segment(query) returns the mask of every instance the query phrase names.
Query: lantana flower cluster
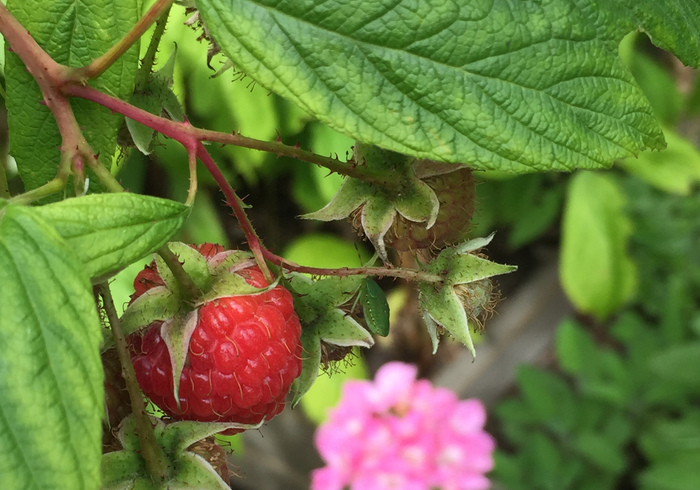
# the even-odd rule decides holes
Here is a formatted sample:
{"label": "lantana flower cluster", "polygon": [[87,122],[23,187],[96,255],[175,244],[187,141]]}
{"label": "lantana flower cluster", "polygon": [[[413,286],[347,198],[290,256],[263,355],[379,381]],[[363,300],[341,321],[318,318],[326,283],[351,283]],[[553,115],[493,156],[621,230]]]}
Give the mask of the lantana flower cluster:
{"label": "lantana flower cluster", "polygon": [[433,387],[428,380],[416,380],[417,367],[404,363],[392,362],[386,364],[378,371],[374,381],[349,381],[344,386],[340,402],[316,432],[316,445],[327,466],[314,471],[312,477],[312,490],[341,490],[348,487],[352,490],[433,490],[476,490],[489,488],[489,479],[484,475],[492,469],[495,441],[484,429],[486,414],[483,404],[475,399],[460,401],[451,390]]}

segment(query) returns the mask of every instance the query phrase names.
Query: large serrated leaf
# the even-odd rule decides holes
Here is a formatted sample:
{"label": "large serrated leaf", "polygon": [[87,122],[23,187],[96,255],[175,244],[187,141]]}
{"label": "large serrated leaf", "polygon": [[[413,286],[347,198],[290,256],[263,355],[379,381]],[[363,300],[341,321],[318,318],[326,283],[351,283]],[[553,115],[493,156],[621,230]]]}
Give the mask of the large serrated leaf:
{"label": "large serrated leaf", "polygon": [[[85,1],[65,0],[8,0],[7,6],[20,23],[27,28],[32,36],[57,62],[74,67],[86,65],[102,54],[128,32],[140,17],[141,0],[121,0],[117,2],[106,0]],[[5,70],[11,153],[17,160],[19,171],[27,190],[34,189],[55,177],[60,157],[58,148],[62,141],[49,107],[40,104],[42,96],[38,86],[19,58],[8,50]],[[83,100],[77,100],[71,103],[77,119],[88,141],[106,162],[116,149],[115,137],[122,118],[107,109]],[[138,67],[138,44],[120,58],[94,82],[94,86],[120,98],[127,98],[133,90],[134,77]]]}
{"label": "large serrated leaf", "polygon": [[[281,2],[277,0],[196,0],[201,14],[220,47],[240,68],[263,85],[293,101],[331,127],[362,141],[407,154],[444,161],[466,163],[474,169],[496,169],[515,172],[605,167],[621,157],[664,146],[662,133],[644,96],[618,57],[617,48],[622,36],[652,17],[645,14],[643,22],[636,22],[630,9],[622,9],[619,20],[587,0],[554,0],[508,2],[501,0],[385,0],[358,4],[340,0],[310,0],[302,2]],[[631,4],[631,0],[621,0],[613,5]],[[649,12],[642,5],[634,11]]]}
{"label": "large serrated leaf", "polygon": [[628,243],[632,230],[632,225],[625,211],[625,199],[611,176],[582,171],[573,177],[570,184],[563,218],[560,274],[563,288],[573,303],[580,311],[592,314],[599,319],[604,319],[632,297],[636,285],[636,268],[627,251]]}
{"label": "large serrated leaf", "polygon": [[[602,8],[610,8],[611,21],[619,25],[620,20],[626,18],[630,20],[629,32],[633,28],[637,28],[647,33],[656,45],[673,53],[677,56],[687,65],[696,67],[700,66],[700,4],[695,0],[617,0],[613,1],[600,2]],[[628,11],[623,13],[623,8]]]}
{"label": "large serrated leaf", "polygon": [[0,211],[0,401],[0,472],[3,488],[93,489],[98,487],[101,449],[101,418],[103,411],[102,367],[99,355],[100,327],[88,279],[81,264],[60,236],[30,208],[9,206]]}
{"label": "large serrated leaf", "polygon": [[180,227],[188,216],[190,208],[178,202],[142,195],[127,193],[89,195],[65,200],[36,208],[36,213],[54,226],[84,263],[87,274],[92,278],[99,279],[128,265],[154,251],[167,242]]}

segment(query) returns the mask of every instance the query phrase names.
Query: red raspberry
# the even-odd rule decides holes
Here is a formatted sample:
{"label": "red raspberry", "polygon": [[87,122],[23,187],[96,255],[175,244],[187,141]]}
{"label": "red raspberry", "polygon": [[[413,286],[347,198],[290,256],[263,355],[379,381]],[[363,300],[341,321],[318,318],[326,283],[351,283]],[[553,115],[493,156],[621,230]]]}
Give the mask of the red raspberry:
{"label": "red raspberry", "polygon": [[[176,419],[246,423],[253,424],[270,419],[283,410],[286,396],[294,379],[300,374],[302,361],[301,328],[289,291],[279,285],[268,291],[255,295],[237,295],[222,297],[202,305],[199,309],[199,320],[190,340],[188,353],[180,380],[179,392],[180,404],[179,410],[173,395],[172,371],[169,351],[161,335],[162,322],[156,322],[144,330],[129,337],[132,359],[139,384],[144,393],[165,413]],[[143,270],[136,278],[134,300],[139,294],[139,287],[148,284],[141,292],[163,283],[159,276],[151,277],[156,268],[152,267]],[[254,266],[234,272],[255,288],[269,285],[259,268]],[[196,248],[209,260],[224,249],[206,244]]]}

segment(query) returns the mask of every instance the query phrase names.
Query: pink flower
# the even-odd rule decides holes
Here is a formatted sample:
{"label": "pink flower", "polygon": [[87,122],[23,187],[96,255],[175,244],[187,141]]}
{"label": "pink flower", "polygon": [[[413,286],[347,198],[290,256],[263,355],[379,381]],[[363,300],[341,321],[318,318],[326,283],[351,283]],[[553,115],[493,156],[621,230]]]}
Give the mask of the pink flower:
{"label": "pink flower", "polygon": [[416,380],[417,367],[399,362],[386,363],[378,372],[374,381],[352,381],[345,384],[340,402],[316,432],[316,445],[326,463],[325,467],[314,471],[312,477],[312,490],[429,490],[437,488],[444,490],[477,490],[490,488],[485,474],[493,468],[494,439],[483,430],[486,419],[486,413],[482,403],[475,399],[460,401],[450,390],[433,387],[428,380]]}

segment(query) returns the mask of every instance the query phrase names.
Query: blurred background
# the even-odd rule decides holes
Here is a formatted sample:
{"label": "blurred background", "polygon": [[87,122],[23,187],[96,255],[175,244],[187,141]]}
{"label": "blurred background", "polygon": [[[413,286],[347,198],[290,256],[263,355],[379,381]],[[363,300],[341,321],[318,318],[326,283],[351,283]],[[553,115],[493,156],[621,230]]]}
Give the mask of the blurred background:
{"label": "blurred background", "polygon": [[[323,465],[313,445],[313,431],[337,401],[345,379],[370,378],[385,361],[400,360],[418,365],[420,374],[466,398],[479,397],[488,406],[488,429],[497,439],[496,469],[490,475],[497,489],[694,489],[700,487],[700,197],[700,78],[670,55],[653,47],[643,34],[633,34],[624,40],[619,51],[647,96],[666,132],[668,149],[617,162],[610,171],[536,174],[512,176],[491,172],[477,172],[477,209],[470,233],[472,237],[498,232],[487,253],[496,262],[517,265],[519,271],[496,279],[503,299],[478,340],[476,362],[462,346],[445,339],[434,356],[417,307],[417,293],[407,284],[390,280],[380,281],[391,305],[391,332],[370,350],[358,351],[337,366],[331,376],[323,374],[297,408],[285,412],[258,431],[221,440],[232,449],[233,489],[308,489],[310,471]],[[212,145],[210,151],[247,205],[252,221],[268,248],[296,262],[317,267],[358,266],[371,255],[369,244],[360,238],[348,222],[323,223],[296,219],[298,215],[319,209],[332,198],[343,179],[311,164],[250,150]],[[234,67],[215,77],[207,64],[207,43],[194,42],[199,33],[183,25],[186,16],[180,8],[174,9],[157,59],[159,68],[175,55],[174,91],[193,125],[268,140],[280,139],[324,155],[351,155],[352,140],[321,125],[303,111],[261,87]],[[130,191],[184,201],[188,184],[187,157],[182,147],[170,140],[157,136],[150,155],[125,147],[113,161],[113,171]],[[245,239],[209,175],[200,172],[200,190],[191,216],[176,239],[191,243],[212,242],[238,248]],[[22,190],[12,158],[8,154],[4,98],[0,98],[0,159],[12,190]],[[118,303],[126,304],[134,276],[150,258],[145,258],[116,277],[112,285]],[[210,61],[215,71],[223,66],[223,56]]]}

